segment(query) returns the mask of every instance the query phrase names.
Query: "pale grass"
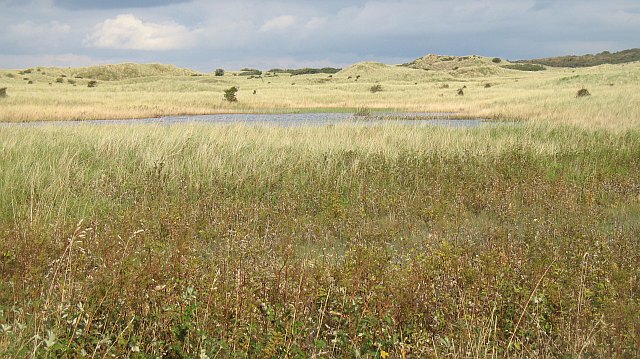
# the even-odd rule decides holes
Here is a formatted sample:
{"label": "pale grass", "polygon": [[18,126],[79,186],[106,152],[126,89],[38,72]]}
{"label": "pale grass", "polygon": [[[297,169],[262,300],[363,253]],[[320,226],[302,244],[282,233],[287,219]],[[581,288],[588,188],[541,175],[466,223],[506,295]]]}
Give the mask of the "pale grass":
{"label": "pale grass", "polygon": [[[10,78],[5,76],[9,71],[0,71],[0,87],[8,87],[9,98],[0,100],[0,121],[28,121],[141,118],[174,115],[249,112],[333,111],[351,111],[363,105],[371,109],[428,112],[455,112],[464,116],[508,120],[525,120],[624,130],[640,126],[640,90],[640,62],[621,65],[609,65],[580,69],[553,69],[537,72],[502,70],[496,75],[483,77],[465,77],[446,72],[428,71],[389,66],[381,67],[377,73],[365,66],[361,78],[356,81],[354,74],[359,71],[357,65],[330,77],[325,74],[295,76],[283,75],[251,79],[229,72],[223,77],[207,76],[159,76],[118,81],[99,81],[97,88],[87,88],[88,79],[77,79],[77,86],[55,83],[55,75],[28,74],[23,76],[35,80],[30,86],[20,75]],[[229,103],[223,100],[223,90],[232,86],[239,86],[238,103]],[[575,92],[583,87],[587,87],[593,96],[578,99]],[[382,85],[383,91],[372,94],[369,90],[374,83]],[[457,89],[464,87],[465,96],[457,96]],[[487,83],[492,85],[488,88],[483,87]],[[446,83],[450,88],[441,88]]]}

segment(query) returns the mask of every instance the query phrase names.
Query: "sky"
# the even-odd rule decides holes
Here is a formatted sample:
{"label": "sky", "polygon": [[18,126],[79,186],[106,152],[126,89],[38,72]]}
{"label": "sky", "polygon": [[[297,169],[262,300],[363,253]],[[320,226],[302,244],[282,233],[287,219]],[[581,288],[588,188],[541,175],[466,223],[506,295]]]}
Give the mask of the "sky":
{"label": "sky", "polygon": [[640,0],[632,0],[297,0],[208,0],[0,0],[0,68],[24,68],[38,66],[72,67],[121,62],[163,63],[209,72],[219,68],[232,70],[248,67],[266,70],[273,68],[342,67],[361,61],[377,61],[391,64],[404,63],[431,53],[446,55],[480,55],[514,60],[574,54],[594,53],[640,47]]}

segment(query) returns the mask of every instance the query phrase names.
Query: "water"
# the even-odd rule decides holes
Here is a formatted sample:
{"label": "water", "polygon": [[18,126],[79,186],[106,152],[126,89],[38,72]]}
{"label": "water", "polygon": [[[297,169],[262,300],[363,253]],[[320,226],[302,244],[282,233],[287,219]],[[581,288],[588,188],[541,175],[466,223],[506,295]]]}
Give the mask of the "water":
{"label": "water", "polygon": [[355,116],[350,113],[297,113],[293,114],[222,114],[178,116],[170,116],[154,118],[110,120],[60,121],[32,122],[21,124],[26,125],[71,125],[84,124],[107,125],[132,125],[145,124],[174,125],[194,123],[221,124],[270,125],[287,127],[294,126],[316,126],[345,124],[370,125],[389,123],[394,123],[410,125],[430,125],[452,127],[476,127],[486,124],[493,123],[483,119],[469,119],[461,120],[448,118],[453,114],[447,113],[376,113],[369,117]]}

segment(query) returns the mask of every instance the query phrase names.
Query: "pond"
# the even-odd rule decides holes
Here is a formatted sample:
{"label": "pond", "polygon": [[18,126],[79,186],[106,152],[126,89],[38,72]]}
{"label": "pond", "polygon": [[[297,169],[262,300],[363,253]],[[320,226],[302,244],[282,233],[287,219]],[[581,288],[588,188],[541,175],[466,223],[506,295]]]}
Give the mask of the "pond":
{"label": "pond", "polygon": [[169,116],[153,118],[110,120],[55,121],[20,123],[24,125],[69,125],[84,124],[109,125],[118,124],[127,125],[148,124],[171,125],[194,123],[219,124],[232,124],[290,126],[315,126],[345,124],[370,125],[389,123],[396,123],[410,125],[429,125],[451,127],[475,127],[495,123],[485,119],[452,119],[452,113],[408,113],[389,112],[385,113],[375,113],[370,116],[357,116],[351,113],[301,113],[279,114],[221,114],[177,116]]}

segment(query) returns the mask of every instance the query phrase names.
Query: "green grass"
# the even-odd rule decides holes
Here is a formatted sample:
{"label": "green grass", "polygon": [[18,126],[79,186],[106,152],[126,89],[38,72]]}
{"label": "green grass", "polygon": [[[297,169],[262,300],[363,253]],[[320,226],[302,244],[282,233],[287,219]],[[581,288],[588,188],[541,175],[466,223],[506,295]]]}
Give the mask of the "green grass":
{"label": "green grass", "polygon": [[50,356],[213,357],[391,357],[638,357],[640,298],[640,189],[640,131],[633,129],[610,131],[561,126],[508,125],[471,129],[386,125],[372,126],[337,126],[286,128],[240,126],[5,126],[0,128],[0,351],[6,357]]}

